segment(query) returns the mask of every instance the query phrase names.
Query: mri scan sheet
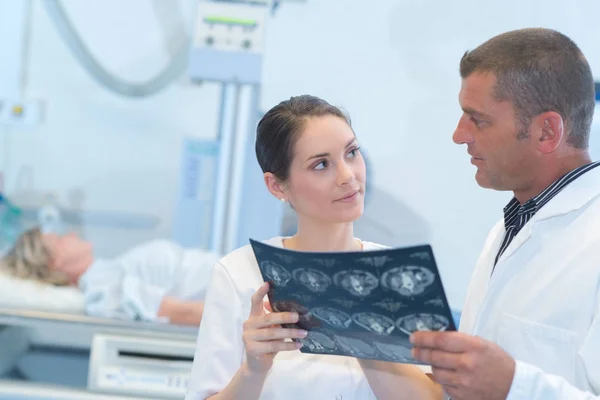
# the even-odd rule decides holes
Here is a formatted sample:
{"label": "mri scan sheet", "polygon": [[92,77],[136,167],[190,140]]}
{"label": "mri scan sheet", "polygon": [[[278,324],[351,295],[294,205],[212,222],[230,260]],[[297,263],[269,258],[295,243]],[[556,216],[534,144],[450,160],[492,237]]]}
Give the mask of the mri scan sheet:
{"label": "mri scan sheet", "polygon": [[304,344],[300,351],[305,353],[353,356],[361,358],[416,364],[420,363],[411,357],[410,333],[417,331],[447,331],[456,330],[431,247],[426,245],[403,248],[358,252],[336,253],[321,253],[299,252],[270,246],[250,239],[255,255],[264,280],[270,283],[269,299],[274,312],[293,311],[299,313],[299,323],[287,326],[308,330],[307,338],[298,340]]}

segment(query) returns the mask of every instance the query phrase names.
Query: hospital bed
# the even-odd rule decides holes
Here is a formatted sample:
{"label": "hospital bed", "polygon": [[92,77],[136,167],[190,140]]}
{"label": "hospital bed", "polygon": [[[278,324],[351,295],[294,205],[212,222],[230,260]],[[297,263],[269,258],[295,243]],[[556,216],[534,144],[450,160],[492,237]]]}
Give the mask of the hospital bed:
{"label": "hospital bed", "polygon": [[142,398],[181,399],[184,395],[193,359],[198,328],[163,324],[95,318],[77,314],[9,308],[0,308],[0,399],[131,399]]}

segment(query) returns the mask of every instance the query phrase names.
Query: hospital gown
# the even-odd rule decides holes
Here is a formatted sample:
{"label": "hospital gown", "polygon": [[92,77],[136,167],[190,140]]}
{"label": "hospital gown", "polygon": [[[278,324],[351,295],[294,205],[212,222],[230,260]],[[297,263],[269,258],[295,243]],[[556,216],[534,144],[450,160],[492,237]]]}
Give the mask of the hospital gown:
{"label": "hospital gown", "polygon": [[169,322],[157,317],[159,307],[164,296],[171,296],[182,300],[203,301],[207,288],[212,268],[219,257],[213,253],[192,249],[185,249],[173,242],[160,240],[151,242],[135,247],[116,259],[97,259],[80,278],[79,287],[84,294],[86,313],[90,316],[131,320],[156,321]]}

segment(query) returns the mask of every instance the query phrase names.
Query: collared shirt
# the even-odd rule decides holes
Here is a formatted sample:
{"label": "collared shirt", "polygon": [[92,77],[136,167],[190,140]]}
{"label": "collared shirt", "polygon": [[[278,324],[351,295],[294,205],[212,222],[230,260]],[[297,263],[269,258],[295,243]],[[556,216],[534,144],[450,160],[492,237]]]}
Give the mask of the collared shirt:
{"label": "collared shirt", "polygon": [[506,233],[503,241],[497,254],[494,265],[498,262],[499,259],[511,242],[521,229],[533,216],[538,211],[563,189],[569,184],[585,173],[600,165],[600,160],[580,167],[573,170],[554,182],[539,194],[522,205],[518,201],[514,196],[504,209],[504,222]]}

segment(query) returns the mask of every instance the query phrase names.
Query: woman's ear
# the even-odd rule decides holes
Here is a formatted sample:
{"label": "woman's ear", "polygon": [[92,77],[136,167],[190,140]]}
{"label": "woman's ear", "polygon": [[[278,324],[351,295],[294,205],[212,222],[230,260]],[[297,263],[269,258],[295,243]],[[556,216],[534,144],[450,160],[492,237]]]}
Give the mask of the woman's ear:
{"label": "woman's ear", "polygon": [[276,176],[269,172],[264,174],[264,180],[267,187],[270,193],[274,196],[281,201],[287,201],[287,196],[285,190],[286,189],[285,184],[280,181]]}

